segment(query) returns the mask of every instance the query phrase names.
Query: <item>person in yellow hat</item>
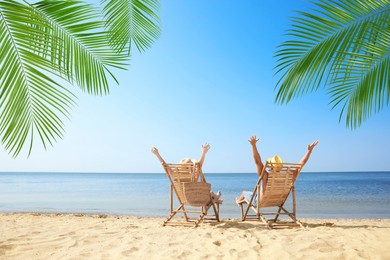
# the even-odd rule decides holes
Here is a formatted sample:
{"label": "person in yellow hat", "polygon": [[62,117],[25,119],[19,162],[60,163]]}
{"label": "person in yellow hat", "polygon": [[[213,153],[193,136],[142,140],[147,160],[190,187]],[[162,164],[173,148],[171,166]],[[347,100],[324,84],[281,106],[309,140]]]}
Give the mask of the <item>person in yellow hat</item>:
{"label": "person in yellow hat", "polygon": [[[264,166],[257,148],[256,144],[260,139],[254,135],[250,137],[249,142],[251,144],[252,150],[253,155],[256,166],[256,170],[259,177],[260,176],[263,170]],[[302,157],[299,163],[300,164],[302,164],[302,167],[306,164],[314,148],[318,143],[317,139],[316,141],[312,142],[314,143],[308,145],[308,149],[306,154]],[[252,193],[253,192],[244,190],[239,197],[236,198],[236,203],[238,204],[242,203],[246,201],[249,201],[252,195]],[[276,155],[266,161],[268,161],[274,164],[277,171],[278,164],[279,164],[283,162],[281,158],[277,155]],[[263,175],[262,180],[262,185],[260,193],[260,199],[265,190],[268,178],[268,172],[265,172],[267,173]]]}

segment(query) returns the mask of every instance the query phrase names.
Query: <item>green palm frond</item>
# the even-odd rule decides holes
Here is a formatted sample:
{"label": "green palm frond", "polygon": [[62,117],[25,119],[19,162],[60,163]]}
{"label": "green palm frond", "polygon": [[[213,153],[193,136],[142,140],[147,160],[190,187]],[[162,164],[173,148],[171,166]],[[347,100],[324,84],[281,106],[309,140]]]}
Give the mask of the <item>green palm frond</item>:
{"label": "green palm frond", "polygon": [[132,42],[136,45],[137,49],[141,52],[150,47],[154,42],[160,36],[159,19],[157,12],[159,9],[159,4],[158,0],[101,0],[102,3],[106,3],[103,9],[107,22],[107,26],[111,32],[111,43],[115,50],[122,52],[128,48],[128,53],[130,53]]}
{"label": "green palm frond", "polygon": [[37,132],[44,146],[63,136],[63,124],[60,116],[69,116],[69,110],[73,103],[74,96],[68,91],[59,85],[49,77],[51,62],[42,57],[49,55],[48,51],[44,54],[44,48],[39,48],[41,51],[38,56],[37,51],[31,51],[31,46],[38,46],[42,44],[41,39],[46,37],[44,28],[49,29],[49,25],[42,22],[42,17],[30,8],[14,1],[0,1],[0,60],[1,64],[0,71],[0,134],[2,138],[2,143],[5,147],[14,157],[18,155],[26,142],[30,142],[29,153],[31,152],[33,139]]}
{"label": "green palm frond", "polygon": [[[158,20],[154,12],[158,6],[157,0],[135,2],[130,5],[132,12],[131,17],[128,21],[130,25],[123,27],[116,27],[109,31],[105,30],[106,23],[102,20],[101,13],[92,5],[76,0],[43,0],[30,5],[27,1],[0,0],[0,135],[2,144],[15,157],[19,154],[25,145],[29,143],[29,155],[37,135],[44,147],[62,137],[64,132],[64,125],[62,120],[69,117],[69,112],[74,104],[75,95],[58,83],[59,78],[74,85],[78,85],[83,90],[91,94],[101,95],[110,92],[108,83],[110,77],[116,80],[110,69],[124,69],[130,56],[119,49],[117,44],[111,45],[122,40],[115,41],[113,37],[120,37],[122,32],[113,33],[114,30],[131,29],[130,38],[141,48],[149,47],[159,29],[155,25],[153,19]],[[119,3],[119,1],[111,1],[110,3]]]}
{"label": "green palm frond", "polygon": [[100,14],[94,6],[78,1],[68,1],[44,0],[31,6],[46,19],[46,22],[50,24],[50,59],[55,65],[55,69],[59,72],[71,82],[75,81],[76,84],[89,93],[101,95],[109,92],[107,74],[115,78],[108,68],[110,67],[124,69],[128,58],[124,55],[115,52],[110,46],[108,33],[103,30],[104,26],[103,22],[98,20]]}
{"label": "green palm frond", "polygon": [[317,7],[315,14],[299,12],[299,16],[293,19],[292,27],[288,34],[289,39],[280,45],[276,53],[277,61],[276,70],[281,77],[277,85],[278,92],[275,100],[280,103],[287,103],[293,98],[316,90],[322,86],[326,87],[331,97],[332,107],[341,106],[340,120],[345,112],[347,125],[353,128],[358,126],[371,115],[373,111],[378,112],[384,107],[388,105],[389,96],[387,75],[389,74],[390,63],[389,59],[390,51],[389,31],[390,21],[390,0],[364,0],[328,1],[322,0],[315,3]]}

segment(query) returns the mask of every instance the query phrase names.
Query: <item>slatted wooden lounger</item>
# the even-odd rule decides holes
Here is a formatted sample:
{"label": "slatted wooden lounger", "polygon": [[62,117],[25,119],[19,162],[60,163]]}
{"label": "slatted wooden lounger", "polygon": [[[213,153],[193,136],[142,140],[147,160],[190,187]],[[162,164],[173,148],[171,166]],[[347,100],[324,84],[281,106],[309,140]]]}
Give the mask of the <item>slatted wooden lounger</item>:
{"label": "slatted wooden lounger", "polygon": [[[296,201],[294,184],[301,170],[302,166],[301,164],[291,163],[274,163],[266,162],[266,163],[257,181],[250,199],[239,204],[243,221],[255,220],[259,220],[270,227],[281,227],[286,226],[288,227],[297,226],[304,227],[296,218]],[[264,193],[261,196],[261,190],[263,175],[268,173],[268,179]],[[292,210],[288,211],[285,206],[285,204],[291,193],[292,199]],[[287,216],[290,221],[277,221],[282,216]],[[273,219],[267,219],[266,215],[273,215]],[[255,213],[250,216],[249,212],[251,210]]]}
{"label": "slatted wooden lounger", "polygon": [[[219,203],[213,202],[210,192],[211,190],[211,185],[206,182],[205,178],[200,165],[198,163],[176,164],[170,164],[162,163],[163,167],[170,181],[170,216],[164,221],[163,225],[191,225],[198,226],[200,222],[207,220],[219,222]],[[184,218],[182,221],[175,221],[171,220],[179,213],[182,213]],[[176,200],[179,204],[175,209],[174,206]],[[214,214],[208,213],[211,208]]]}

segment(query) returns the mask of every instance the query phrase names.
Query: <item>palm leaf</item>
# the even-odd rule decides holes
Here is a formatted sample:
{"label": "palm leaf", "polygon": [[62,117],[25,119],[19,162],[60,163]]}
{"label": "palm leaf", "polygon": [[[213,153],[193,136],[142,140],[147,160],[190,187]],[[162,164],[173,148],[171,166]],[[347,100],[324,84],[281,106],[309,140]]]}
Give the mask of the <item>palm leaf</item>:
{"label": "palm leaf", "polygon": [[346,121],[348,126],[353,128],[358,126],[371,115],[373,110],[377,112],[386,104],[388,97],[381,97],[377,95],[388,95],[388,91],[384,91],[388,85],[379,75],[390,74],[388,60],[384,57],[389,55],[389,46],[388,33],[390,21],[390,1],[386,0],[379,1],[371,0],[328,1],[322,0],[316,3],[315,14],[302,12],[298,13],[298,17],[293,18],[292,28],[287,34],[289,39],[280,45],[276,55],[277,60],[276,73],[281,75],[276,87],[278,90],[275,102],[287,103],[293,98],[316,90],[322,86],[326,87],[331,97],[331,103],[334,107],[341,106],[340,120],[346,110]]}
{"label": "palm leaf", "polygon": [[127,49],[129,55],[133,41],[139,51],[141,52],[150,47],[154,42],[160,36],[159,19],[157,12],[159,8],[159,4],[158,0],[101,0],[101,3],[106,3],[103,9],[104,14],[107,20],[106,24],[111,32],[111,44],[119,53]]}
{"label": "palm leaf", "polygon": [[[115,52],[110,46],[108,33],[104,31],[104,24],[97,18],[100,18],[100,12],[92,5],[83,3],[82,1],[69,1],[45,0],[32,5],[32,8],[46,18],[46,22],[50,24],[50,29],[49,33],[50,37],[49,46],[51,51],[50,55],[51,63],[56,64],[55,69],[63,75],[68,80],[72,83],[74,82],[89,93],[99,95],[109,93],[108,80],[107,75],[110,75],[116,81],[115,76],[109,71],[109,67],[124,69],[128,58],[124,55]],[[45,38],[43,42],[49,42]]]}
{"label": "palm leaf", "polygon": [[[63,136],[64,130],[62,119],[69,117],[69,111],[74,104],[74,95],[62,86],[57,83],[59,78],[80,86],[82,90],[98,95],[108,93],[109,89],[108,82],[110,76],[116,81],[110,69],[123,69],[128,60],[128,56],[116,47],[112,49],[111,44],[115,45],[112,32],[105,32],[105,23],[99,19],[101,14],[92,5],[79,1],[44,0],[34,4],[22,3],[11,0],[0,0],[0,135],[4,146],[15,158],[19,153],[28,142],[30,155],[34,141],[37,134],[44,148]],[[130,27],[138,32],[131,36],[139,48],[149,47],[153,40],[147,37],[157,37],[153,21],[155,15],[152,11],[157,1],[146,1],[151,4],[152,9],[140,2],[135,3],[132,7],[134,12],[142,14],[132,15],[130,22],[135,24]],[[145,30],[139,34],[138,30]]]}
{"label": "palm leaf", "polygon": [[35,131],[38,134],[44,147],[62,136],[63,130],[62,116],[68,117],[70,108],[73,104],[73,95],[50,78],[51,63],[43,57],[50,54],[41,52],[39,56],[35,51],[31,51],[31,46],[38,46],[42,43],[39,39],[47,37],[41,28],[50,28],[42,22],[42,17],[32,9],[17,2],[8,0],[0,2],[0,59],[1,63],[0,70],[0,134],[2,138],[2,143],[5,147],[14,157],[18,155],[26,142],[30,141],[29,153],[31,152]]}

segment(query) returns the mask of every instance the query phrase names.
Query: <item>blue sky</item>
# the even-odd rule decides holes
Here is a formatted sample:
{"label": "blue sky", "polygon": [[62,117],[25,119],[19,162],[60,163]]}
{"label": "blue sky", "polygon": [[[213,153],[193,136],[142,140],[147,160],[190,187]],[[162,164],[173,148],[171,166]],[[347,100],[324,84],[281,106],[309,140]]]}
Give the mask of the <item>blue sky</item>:
{"label": "blue sky", "polygon": [[286,161],[298,161],[307,149],[307,145],[318,138],[319,143],[303,171],[388,171],[389,152],[390,113],[389,108],[372,117],[356,130],[346,129],[344,121],[338,122],[339,109],[331,110],[329,99],[324,90],[295,99],[288,105],[275,105],[275,86],[278,79],[273,70],[276,61],[273,57],[277,45],[284,41],[283,35],[289,27],[293,10],[309,11],[311,4],[304,0],[284,1],[264,0],[231,1],[197,0],[179,1],[161,0],[161,37],[150,50],[141,54],[134,52],[127,71],[114,71],[119,81],[119,86],[112,82],[110,95],[103,97],[89,96],[72,87],[78,98],[78,104],[73,110],[71,118],[66,124],[66,132],[64,138],[45,151],[37,142],[29,159],[25,153],[13,160],[4,150],[0,151],[3,171],[84,172],[127,172],[131,173],[162,172],[160,164],[150,151],[151,146],[156,146],[167,162],[176,162],[185,157],[199,158],[202,143],[209,142],[211,146],[204,167],[204,172],[255,172],[248,138],[255,133],[260,139],[258,148],[264,160],[277,153]]}

